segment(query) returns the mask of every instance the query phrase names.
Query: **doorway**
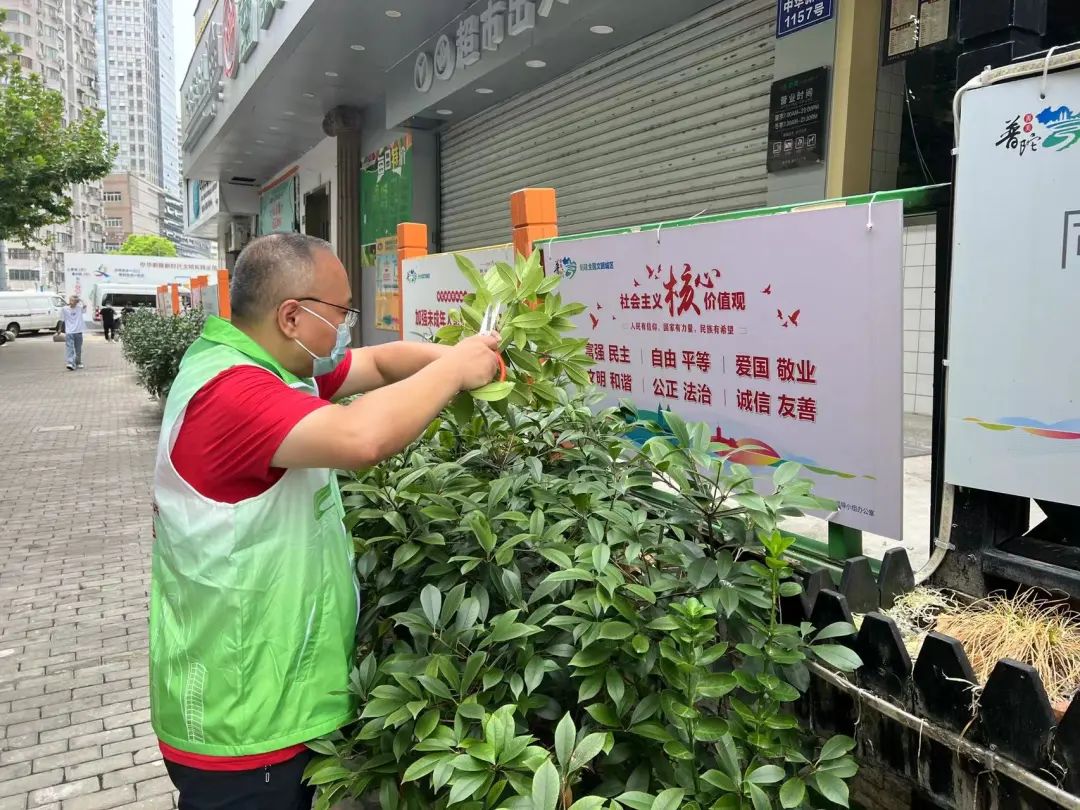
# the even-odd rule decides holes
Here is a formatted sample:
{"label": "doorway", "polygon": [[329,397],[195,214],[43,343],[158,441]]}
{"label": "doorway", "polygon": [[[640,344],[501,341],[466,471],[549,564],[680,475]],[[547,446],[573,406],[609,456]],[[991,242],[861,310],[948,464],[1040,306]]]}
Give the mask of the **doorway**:
{"label": "doorway", "polygon": [[317,237],[330,242],[330,207],[329,184],[327,184],[304,196],[305,211],[304,224],[306,234]]}

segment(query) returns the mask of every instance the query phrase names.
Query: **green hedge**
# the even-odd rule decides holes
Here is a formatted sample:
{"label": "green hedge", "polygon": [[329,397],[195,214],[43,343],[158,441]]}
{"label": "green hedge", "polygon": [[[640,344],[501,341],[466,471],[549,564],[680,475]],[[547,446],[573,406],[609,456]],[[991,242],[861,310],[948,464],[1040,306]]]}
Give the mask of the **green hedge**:
{"label": "green hedge", "polygon": [[121,336],[124,356],[136,367],[138,382],[153,398],[165,398],[178,372],[181,359],[186,351],[201,333],[206,318],[202,310],[192,310],[180,315],[163,316],[153,310],[141,309],[124,318]]}

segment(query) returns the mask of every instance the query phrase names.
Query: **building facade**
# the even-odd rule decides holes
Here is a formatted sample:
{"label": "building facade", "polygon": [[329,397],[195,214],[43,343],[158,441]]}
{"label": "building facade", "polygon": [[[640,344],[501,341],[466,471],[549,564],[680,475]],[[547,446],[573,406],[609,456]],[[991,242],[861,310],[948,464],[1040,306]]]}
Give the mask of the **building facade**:
{"label": "building facade", "polygon": [[374,324],[372,255],[402,217],[428,224],[433,249],[450,250],[506,241],[510,232],[507,196],[523,186],[553,186],[558,193],[561,230],[572,232],[794,202],[869,190],[871,141],[860,144],[866,163],[861,179],[850,161],[832,161],[824,123],[819,142],[782,169],[770,170],[770,105],[774,82],[824,67],[819,109],[830,125],[856,107],[872,132],[877,75],[855,71],[846,57],[856,33],[873,32],[875,65],[882,13],[850,0],[807,5],[803,22],[783,32],[785,0],[521,0],[507,2],[435,0],[410,9],[357,4],[344,13],[333,0],[291,0],[283,5],[257,0],[203,0],[196,15],[199,39],[182,90],[184,167],[189,231],[218,239],[225,256],[232,258],[250,235],[281,229],[327,234],[350,271],[364,314],[363,341],[393,338]]}
{"label": "building facade", "polygon": [[[2,6],[8,16],[3,27],[22,48],[21,60],[25,70],[40,73],[47,87],[63,94],[68,120],[76,120],[84,109],[98,106],[95,34],[95,6],[93,0],[3,0]],[[105,243],[102,216],[102,196],[100,182],[72,187],[72,218],[67,222],[47,228],[41,235],[43,244],[28,248],[12,244],[0,245],[5,252],[6,278],[0,278],[0,290],[5,284],[13,289],[29,289],[58,286],[63,280],[62,253],[69,251],[100,251]]]}
{"label": "building facade", "polygon": [[157,235],[162,233],[164,219],[161,201],[164,191],[138,175],[126,172],[109,175],[103,182],[103,189],[106,242],[105,251],[117,251],[130,235]]}
{"label": "building facade", "polygon": [[[560,231],[571,233],[818,200],[949,180],[960,0],[926,3],[925,25],[905,17],[907,4],[882,0],[667,0],[525,0],[356,5],[345,12],[331,0],[201,0],[197,13],[198,42],[182,90],[185,196],[188,231],[217,239],[228,262],[252,235],[285,229],[328,235],[350,272],[363,316],[364,343],[396,338],[375,324],[373,255],[403,218],[428,224],[432,250],[462,249],[506,241],[510,232],[507,198],[517,188],[549,185],[557,190]],[[930,414],[933,405],[936,233],[932,219],[907,221],[904,258],[904,405],[907,412]],[[1024,35],[1034,46],[1063,44],[1077,38],[1060,23]],[[786,137],[790,105],[814,119],[813,133]],[[1074,0],[1047,0],[1049,13],[1076,17]]]}
{"label": "building facade", "polygon": [[[157,0],[98,0],[98,63],[102,104],[105,110],[110,139],[118,148],[115,171],[134,174],[161,188],[163,181],[161,66],[159,54],[158,15]],[[171,18],[167,27],[171,33]]]}

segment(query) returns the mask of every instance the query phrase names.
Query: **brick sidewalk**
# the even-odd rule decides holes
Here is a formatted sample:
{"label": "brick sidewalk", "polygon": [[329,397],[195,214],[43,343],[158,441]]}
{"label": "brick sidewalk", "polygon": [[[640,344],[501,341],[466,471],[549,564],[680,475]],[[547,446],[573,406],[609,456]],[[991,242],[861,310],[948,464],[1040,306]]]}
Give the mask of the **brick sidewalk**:
{"label": "brick sidewalk", "polygon": [[62,346],[47,336],[26,336],[0,349],[0,810],[35,808],[84,810],[125,807],[153,810],[177,806],[149,724],[146,665],[150,530],[150,484],[160,415],[157,408],[137,386],[119,348],[96,334],[86,336],[83,371],[65,371]]}

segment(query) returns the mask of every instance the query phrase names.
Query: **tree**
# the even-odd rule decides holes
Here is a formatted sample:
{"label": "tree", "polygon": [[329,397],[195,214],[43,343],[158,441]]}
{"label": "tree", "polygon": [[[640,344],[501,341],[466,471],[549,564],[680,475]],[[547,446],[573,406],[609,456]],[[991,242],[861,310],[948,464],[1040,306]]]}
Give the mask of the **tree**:
{"label": "tree", "polygon": [[175,244],[165,237],[154,235],[141,235],[131,234],[125,241],[119,250],[114,252],[117,255],[136,255],[176,257],[177,253]]}
{"label": "tree", "polygon": [[[46,87],[40,75],[24,71],[19,56],[21,49],[4,33],[0,31],[0,240],[15,240],[27,245],[35,242],[37,232],[45,226],[64,222],[70,217],[72,201],[68,193],[71,185],[100,179],[111,171],[115,153],[102,126],[104,114],[101,110],[83,110],[76,121],[66,121],[64,95]],[[0,24],[5,14],[0,11]]]}

